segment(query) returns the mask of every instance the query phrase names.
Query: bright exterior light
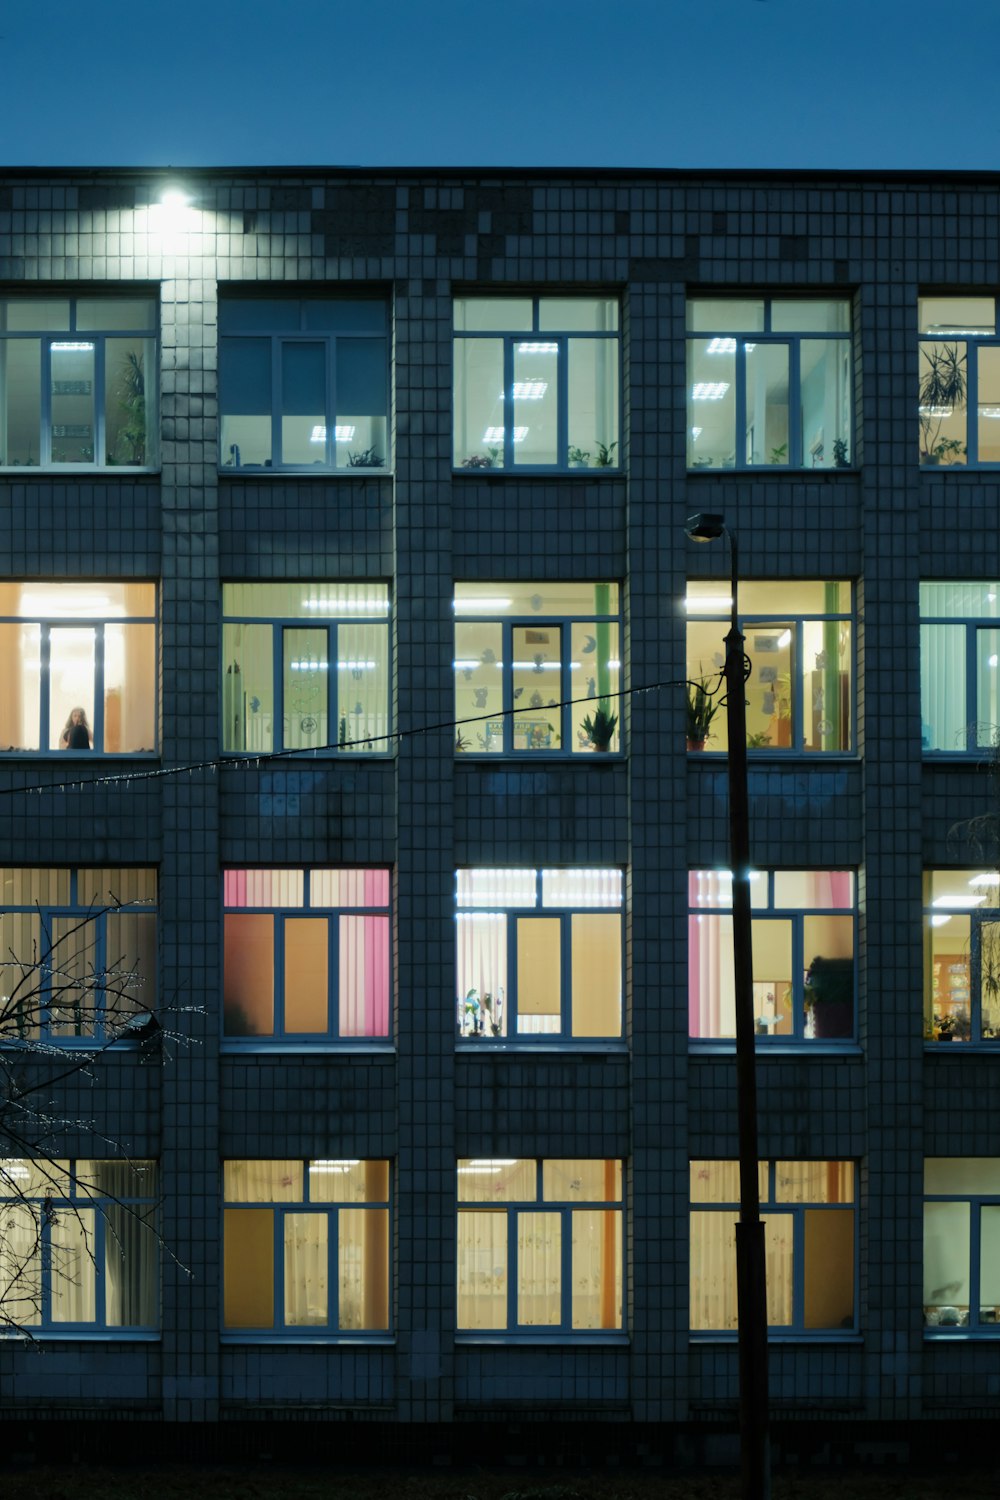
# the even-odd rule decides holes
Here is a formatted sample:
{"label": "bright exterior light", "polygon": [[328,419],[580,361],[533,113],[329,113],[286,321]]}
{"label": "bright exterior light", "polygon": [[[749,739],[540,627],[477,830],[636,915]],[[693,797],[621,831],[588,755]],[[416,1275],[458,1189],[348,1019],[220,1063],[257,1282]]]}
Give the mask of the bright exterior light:
{"label": "bright exterior light", "polygon": [[723,399],[730,387],[729,382],[696,382],[692,390],[692,399],[699,400],[717,401]]}
{"label": "bright exterior light", "polygon": [[187,206],[190,201],[189,196],[181,190],[176,188],[169,188],[162,191],[159,202],[163,207],[175,209]]}

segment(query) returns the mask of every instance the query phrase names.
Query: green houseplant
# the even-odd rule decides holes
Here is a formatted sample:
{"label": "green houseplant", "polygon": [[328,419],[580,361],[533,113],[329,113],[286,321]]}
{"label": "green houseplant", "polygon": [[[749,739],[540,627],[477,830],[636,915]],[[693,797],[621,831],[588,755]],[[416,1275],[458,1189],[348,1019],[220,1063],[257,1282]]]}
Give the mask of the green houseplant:
{"label": "green houseplant", "polygon": [[967,397],[967,355],[960,353],[958,344],[923,344],[921,348],[921,373],[918,392],[918,414],[920,429],[920,461],[922,465],[952,464],[965,454],[965,446],[956,438],[941,438],[942,423],[957,411],[965,412]]}
{"label": "green houseplant", "polygon": [[602,700],[592,715],[588,714],[583,720],[581,727],[596,752],[608,752],[617,727],[618,715],[610,711],[610,705],[606,700]]}
{"label": "green houseplant", "polygon": [[689,681],[687,685],[686,716],[686,738],[688,750],[702,750],[710,733],[712,723],[721,706],[709,689],[707,681],[703,675],[695,681]]}

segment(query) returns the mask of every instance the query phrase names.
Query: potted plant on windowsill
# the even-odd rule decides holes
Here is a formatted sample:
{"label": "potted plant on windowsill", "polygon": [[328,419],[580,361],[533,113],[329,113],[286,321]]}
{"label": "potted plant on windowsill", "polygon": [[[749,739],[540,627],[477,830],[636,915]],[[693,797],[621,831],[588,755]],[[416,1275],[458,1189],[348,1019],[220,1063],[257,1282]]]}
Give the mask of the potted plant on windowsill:
{"label": "potted plant on windowsill", "polygon": [[812,1019],[814,1039],[844,1039],[852,1037],[854,1008],[854,958],[815,956],[806,972],[804,991],[806,1009]]}
{"label": "potted plant on windowsill", "polygon": [[617,727],[618,715],[610,711],[610,705],[606,700],[602,700],[592,715],[588,715],[583,719],[581,727],[592,747],[594,752],[605,753],[609,751]]}
{"label": "potted plant on windowsill", "polygon": [[920,465],[953,464],[965,455],[965,448],[957,438],[941,438],[941,425],[958,411],[965,412],[967,397],[967,369],[966,355],[959,352],[958,344],[921,345],[921,374],[918,390],[918,417],[920,429]]}
{"label": "potted plant on windowsill", "polygon": [[702,751],[711,732],[711,725],[721,706],[711,693],[705,678],[701,676],[698,680],[687,683],[686,715],[686,746],[688,751]]}

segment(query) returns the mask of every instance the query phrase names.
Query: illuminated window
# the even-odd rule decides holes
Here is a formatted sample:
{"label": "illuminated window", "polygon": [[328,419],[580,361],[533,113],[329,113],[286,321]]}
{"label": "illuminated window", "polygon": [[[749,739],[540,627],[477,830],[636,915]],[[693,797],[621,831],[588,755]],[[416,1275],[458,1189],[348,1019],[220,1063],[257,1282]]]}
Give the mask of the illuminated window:
{"label": "illuminated window", "polygon": [[139,1035],[156,1007],[156,871],[149,869],[8,869],[0,869],[0,1039],[45,1039],[62,1045],[79,1042],[107,1041]]}
{"label": "illuminated window", "polygon": [[0,297],[0,465],[7,467],[148,468],[156,465],[157,407],[157,300],[151,296],[52,293]]}
{"label": "illuminated window", "polygon": [[919,460],[922,467],[993,466],[1000,464],[1000,337],[998,333],[996,296],[981,295],[967,296],[935,295],[918,298],[919,360],[918,393]]}
{"label": "illuminated window", "polygon": [[343,295],[296,298],[276,296],[219,298],[220,466],[227,470],[288,471],[351,471],[384,469],[388,464],[389,362],[389,310],[384,298]]}
{"label": "illuminated window", "polygon": [[[816,753],[849,752],[853,747],[853,628],[851,586],[844,581],[752,581],[739,585],[740,614],[751,671],[746,690],[747,750]],[[687,587],[687,742],[689,750],[725,751],[728,746],[727,722],[720,679],[732,609],[728,586],[718,581],[689,581]]]}
{"label": "illuminated window", "polygon": [[[856,1330],[856,1276],[855,1167],[850,1161],[774,1161],[759,1163],[759,1189],[765,1240],[768,1324],[772,1331],[814,1334]],[[735,1226],[739,1216],[739,1167],[736,1161],[693,1161],[690,1166],[690,1328],[696,1332],[727,1333],[737,1330],[737,1294]]]}
{"label": "illuminated window", "polygon": [[454,465],[464,469],[617,470],[620,466],[619,302],[610,296],[516,296],[461,296],[454,303]]}
{"label": "illuminated window", "polygon": [[622,1031],[623,956],[622,872],[614,869],[476,869],[457,872],[457,1030],[459,1038],[477,1041],[560,1041],[621,1038]]}
{"label": "illuminated window", "polygon": [[618,752],[621,748],[621,666],[620,595],[617,583],[461,584],[455,584],[455,684],[456,752],[470,754],[529,754],[533,756]]}
{"label": "illuminated window", "polygon": [[0,1257],[5,1323],[38,1334],[57,1332],[90,1333],[113,1330],[117,1336],[159,1327],[159,1239],[157,1229],[158,1170],[155,1161],[35,1160],[0,1158],[0,1212],[4,1221]]}
{"label": "illuminated window", "polygon": [[742,469],[762,467],[802,469],[848,468],[856,461],[851,449],[852,357],[850,300],[843,298],[752,298],[697,296],[687,301],[687,468]]}
{"label": "illuminated window", "polygon": [[924,1234],[923,1313],[927,1333],[997,1336],[1000,1332],[1000,1158],[938,1158],[924,1161]]}
{"label": "illuminated window", "polygon": [[348,754],[387,754],[389,750],[389,592],[386,584],[288,583],[232,583],[223,585],[223,651],[222,684],[223,748],[231,752],[263,752],[312,748]]}
{"label": "illuminated window", "polygon": [[157,744],[157,685],[156,588],[152,583],[113,583],[0,582],[0,657],[5,665],[0,681],[0,752],[130,754],[153,753]]}
{"label": "illuminated window", "polygon": [[390,989],[389,930],[389,872],[385,869],[231,869],[224,871],[224,1032],[227,1040],[308,1042],[326,1040],[348,1043],[388,1037]]}
{"label": "illuminated window", "polygon": [[622,1163],[616,1160],[465,1159],[458,1162],[457,1326],[460,1332],[546,1333],[615,1333],[623,1328]]}
{"label": "illuminated window", "polygon": [[995,870],[928,870],[924,875],[924,1037],[929,1041],[956,1043],[1000,1043],[1000,874]]}
{"label": "illuminated window", "polygon": [[924,752],[976,752],[992,747],[1000,718],[1000,582],[932,582],[920,584],[920,640],[922,743]]}
{"label": "illuminated window", "polygon": [[390,1164],[385,1160],[317,1159],[313,1160],[236,1160],[224,1162],[224,1327],[227,1332],[257,1335],[280,1334],[299,1336],[385,1332],[390,1327]]}
{"label": "illuminated window", "polygon": [[[758,1042],[844,1043],[855,1036],[855,879],[851,871],[791,871],[753,872],[751,879],[754,1019]],[[735,1038],[735,997],[733,967],[732,878],[728,871],[701,871],[689,873],[689,1034],[694,1040]]]}

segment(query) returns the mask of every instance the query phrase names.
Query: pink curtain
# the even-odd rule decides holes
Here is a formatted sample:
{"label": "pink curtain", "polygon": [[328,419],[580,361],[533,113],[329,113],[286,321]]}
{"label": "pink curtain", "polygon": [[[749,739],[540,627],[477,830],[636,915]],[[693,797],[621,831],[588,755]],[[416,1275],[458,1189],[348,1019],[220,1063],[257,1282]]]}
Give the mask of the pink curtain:
{"label": "pink curtain", "polygon": [[340,1036],[387,1037],[389,1030],[388,1004],[389,1000],[389,920],[387,916],[362,915],[339,917],[339,1016]]}

